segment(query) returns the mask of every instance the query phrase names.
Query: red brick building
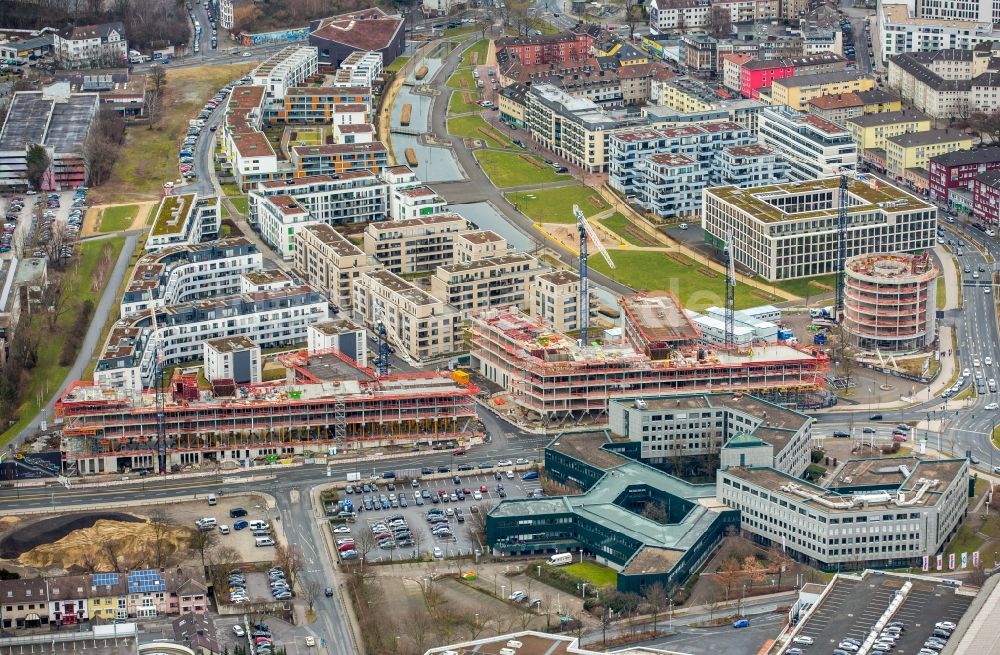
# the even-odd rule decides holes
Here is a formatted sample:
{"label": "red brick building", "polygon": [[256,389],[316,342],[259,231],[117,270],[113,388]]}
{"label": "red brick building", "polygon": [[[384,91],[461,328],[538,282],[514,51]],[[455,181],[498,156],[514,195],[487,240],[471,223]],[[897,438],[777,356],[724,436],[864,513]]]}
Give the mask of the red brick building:
{"label": "red brick building", "polygon": [[1000,221],[1000,169],[978,174],[972,181],[973,205],[973,215],[976,221],[986,225],[997,225]]}
{"label": "red brick building", "polygon": [[949,191],[953,189],[970,190],[974,179],[980,174],[1000,168],[1000,147],[993,147],[949,153],[930,158],[928,166],[929,188],[932,198],[941,202],[949,202]]}
{"label": "red brick building", "polygon": [[555,64],[560,65],[588,60],[595,38],[588,30],[577,33],[566,33],[545,36],[513,37],[498,39],[495,43],[499,61],[501,50],[505,51],[506,57],[516,57],[522,64],[529,65]]}

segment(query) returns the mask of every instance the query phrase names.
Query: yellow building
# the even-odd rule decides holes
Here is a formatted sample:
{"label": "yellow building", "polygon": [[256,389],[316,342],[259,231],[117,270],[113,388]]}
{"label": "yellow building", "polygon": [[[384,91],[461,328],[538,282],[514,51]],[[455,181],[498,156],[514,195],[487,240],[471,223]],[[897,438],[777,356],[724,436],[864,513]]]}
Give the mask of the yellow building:
{"label": "yellow building", "polygon": [[709,111],[713,108],[714,103],[722,100],[722,97],[710,93],[704,84],[693,80],[681,78],[659,81],[655,79],[652,83],[652,100],[656,103],[684,113],[695,113]]}
{"label": "yellow building", "polygon": [[930,130],[932,121],[929,117],[919,112],[911,111],[894,111],[890,112],[867,114],[846,120],[846,126],[854,141],[858,144],[859,150],[872,149],[886,149],[886,139],[909,133],[925,132]]}
{"label": "yellow building", "polygon": [[855,71],[841,71],[843,72],[822,73],[807,75],[798,75],[774,80],[771,89],[772,104],[784,104],[800,111],[807,111],[809,101],[820,96],[862,92],[875,88],[875,80]]}
{"label": "yellow building", "polygon": [[903,107],[900,97],[877,88],[874,88],[868,91],[861,92],[857,94],[863,103],[863,113],[866,114],[901,111]]}
{"label": "yellow building", "polygon": [[498,101],[498,110],[502,121],[520,128],[525,128],[525,95],[528,88],[524,85],[516,82],[503,87],[497,95]]}
{"label": "yellow building", "polygon": [[941,129],[903,134],[888,138],[886,142],[886,173],[896,179],[904,179],[909,169],[926,169],[930,158],[952,152],[972,149],[973,137],[959,130],[949,129]]}
{"label": "yellow building", "polygon": [[106,573],[108,574],[95,574],[90,589],[90,595],[87,600],[90,619],[98,618],[110,621],[117,619],[123,619],[127,617],[127,576],[123,574]]}

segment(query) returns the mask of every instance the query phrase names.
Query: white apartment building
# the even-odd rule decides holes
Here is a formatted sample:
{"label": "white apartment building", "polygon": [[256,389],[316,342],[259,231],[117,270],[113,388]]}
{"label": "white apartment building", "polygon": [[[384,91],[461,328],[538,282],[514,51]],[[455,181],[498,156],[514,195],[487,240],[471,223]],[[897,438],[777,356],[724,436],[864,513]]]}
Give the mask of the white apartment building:
{"label": "white apartment building", "polygon": [[609,428],[613,433],[628,437],[630,441],[641,443],[640,456],[643,461],[655,464],[670,463],[671,457],[719,455],[722,468],[729,466],[765,466],[796,476],[801,475],[810,463],[812,419],[808,416],[750,395],[719,393],[650,397],[635,399],[613,399],[608,402]]}
{"label": "white apartment building", "polygon": [[245,238],[240,237],[187,246],[173,246],[142,256],[136,263],[120,304],[120,316],[129,316],[153,307],[161,307],[200,299],[231,295],[240,292],[240,278],[244,273],[261,269],[263,265],[263,257],[252,242]]}
{"label": "white apartment building", "polygon": [[250,339],[241,335],[204,341],[204,371],[206,379],[210,382],[218,380],[231,380],[238,385],[260,383],[262,379],[262,359],[261,348]]}
{"label": "white apartment building", "polygon": [[708,27],[711,10],[711,2],[707,0],[651,0],[648,11],[649,15],[649,26],[655,32],[659,33],[689,29]]}
{"label": "white apartment building", "polygon": [[797,560],[825,568],[863,564],[870,567],[894,567],[918,565],[923,556],[932,557],[943,549],[958,528],[968,508],[969,463],[966,459],[924,460],[910,457],[847,461],[836,473],[834,481],[823,488],[771,467],[732,465],[719,473],[716,483],[718,500],[731,508],[741,510],[741,530],[762,545],[779,544]]}
{"label": "white apartment building", "polygon": [[506,254],[510,249],[506,240],[495,232],[488,230],[463,232],[454,237],[454,262],[459,263],[466,263],[482,259],[495,257]]}
{"label": "white apartment building", "polygon": [[376,258],[383,267],[396,274],[407,274],[434,271],[438,265],[449,264],[454,260],[455,238],[460,234],[471,231],[469,223],[458,214],[446,213],[428,217],[369,224],[365,231],[363,248],[366,253]]}
{"label": "white apartment building", "polygon": [[[1000,40],[1000,30],[996,26],[1000,17],[989,20],[924,17],[917,15],[905,4],[890,4],[879,2],[878,18],[873,29],[873,42],[875,57],[883,63],[894,55],[910,52],[933,52],[948,49],[971,50],[980,44]],[[957,13],[969,14],[960,6],[969,4],[961,0],[928,0],[933,3],[953,5]]]}
{"label": "white apartment building", "polygon": [[528,309],[532,285],[539,270],[539,263],[533,256],[520,254],[509,254],[461,263],[439,265],[431,279],[431,293],[462,312],[465,319],[475,310],[514,305],[523,310]]}
{"label": "white apartment building", "polygon": [[249,222],[256,226],[264,241],[286,260],[294,259],[295,234],[306,225],[321,223],[333,225],[379,221],[385,219],[387,207],[387,186],[371,171],[349,171],[338,175],[317,175],[278,181],[259,182],[256,189],[249,194]]}
{"label": "white apartment building", "polygon": [[250,294],[277,291],[290,288],[299,284],[299,280],[295,279],[288,273],[279,269],[265,269],[267,270],[252,271],[245,273],[240,278],[240,294]]}
{"label": "white apartment building", "polygon": [[894,56],[888,62],[888,86],[899,93],[903,100],[919,111],[924,112],[933,118],[946,119],[960,118],[974,112],[993,113],[1000,104],[1000,59],[992,57],[989,51],[948,49],[936,51],[907,53]]}
{"label": "white apartment building", "polygon": [[716,0],[711,6],[726,9],[729,13],[730,20],[733,24],[744,23],[751,23],[774,20],[780,17],[780,0]]}
{"label": "white apartment building", "polygon": [[152,321],[149,310],[132,316],[116,325],[108,336],[94,371],[94,383],[100,386],[136,393],[152,385],[156,350],[162,354],[162,367],[168,367],[203,358],[203,344],[206,340],[245,335],[262,348],[292,345],[305,342],[307,325],[328,318],[328,304],[325,298],[310,287],[302,285],[282,289],[199,300],[155,309],[158,329],[156,340],[152,339]]}
{"label": "white apartment building", "polygon": [[[720,248],[728,234],[732,235],[736,262],[768,280],[788,279],[836,272],[840,194],[838,177],[741,189],[732,186],[708,188],[704,191],[702,225],[707,237]],[[846,257],[878,252],[905,252],[931,248],[936,244],[937,210],[935,206],[919,199],[888,183],[877,182],[877,189],[864,180],[848,179]]]}
{"label": "white apartment building", "polygon": [[374,267],[375,263],[362,249],[329,225],[324,223],[315,223],[301,227],[295,235],[294,268],[305,281],[327,295],[331,303],[344,310],[349,310],[353,301],[353,285],[364,272]]}
{"label": "white apartment building", "polygon": [[307,352],[311,355],[333,350],[337,351],[353,360],[362,366],[367,366],[369,356],[365,329],[346,319],[339,319],[312,323],[307,328]]}
{"label": "white apartment building", "polygon": [[430,187],[423,185],[406,188],[397,188],[393,190],[390,205],[390,218],[394,221],[398,221],[431,216],[441,214],[447,211],[448,203]]}
{"label": "white apartment building", "polygon": [[376,79],[383,73],[383,56],[378,52],[354,51],[344,60],[334,75],[333,86],[340,87],[372,87]]}
{"label": "white apartment building", "polygon": [[127,64],[128,44],[122,22],[111,22],[102,24],[69,27],[53,34],[53,53],[56,62],[63,68],[86,68],[119,67]]}
{"label": "white apartment building", "polygon": [[219,25],[222,30],[232,30],[234,25],[234,0],[219,0]]}
{"label": "white apartment building", "polygon": [[783,183],[788,181],[790,166],[787,159],[772,148],[758,144],[728,146],[715,152],[713,166],[709,182],[714,185],[732,185],[744,188],[773,183]]}
{"label": "white apartment building", "polygon": [[[579,276],[576,272],[561,270],[555,270],[537,274],[531,294],[531,315],[542,320],[554,330],[560,332],[573,331],[580,328],[580,316],[579,307],[580,285]],[[591,320],[595,319],[597,312],[597,300],[593,293],[589,294]]]}
{"label": "white apartment building", "polygon": [[280,100],[284,99],[289,88],[302,86],[306,79],[316,74],[318,70],[318,49],[312,46],[292,45],[284,48],[273,55],[259,65],[251,74],[251,85],[265,87],[267,99]]}
{"label": "white apartment building", "polygon": [[549,83],[538,83],[531,86],[525,96],[525,121],[532,138],[554,153],[566,159],[588,172],[600,172],[606,170],[606,148],[609,131],[627,124],[613,117],[591,100],[573,96]]}
{"label": "white apartment building", "polygon": [[415,360],[424,361],[449,354],[461,349],[461,313],[445,302],[425,292],[412,283],[401,278],[389,270],[371,270],[363,274],[354,287],[354,316],[367,328],[376,330],[381,323],[385,326],[389,342]]}
{"label": "white apartment building", "polygon": [[147,238],[145,251],[154,252],[172,246],[193,245],[216,238],[220,231],[221,222],[219,197],[214,196],[200,197],[195,193],[165,196],[157,209],[153,226]]}
{"label": "white apartment building", "polygon": [[759,139],[761,144],[768,146],[788,160],[790,166],[789,177],[793,180],[806,180],[839,176],[842,172],[855,170],[858,160],[858,148],[847,130],[821,118],[785,106],[765,108],[758,118]]}

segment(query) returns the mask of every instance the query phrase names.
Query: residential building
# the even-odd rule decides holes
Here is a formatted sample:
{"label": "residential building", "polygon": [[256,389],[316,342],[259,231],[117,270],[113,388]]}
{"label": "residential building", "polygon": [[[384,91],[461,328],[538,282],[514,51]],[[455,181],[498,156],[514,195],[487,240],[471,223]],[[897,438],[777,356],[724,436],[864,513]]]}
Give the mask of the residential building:
{"label": "residential building", "polygon": [[46,627],[50,624],[50,619],[48,597],[48,581],[43,578],[30,579],[0,580],[0,619],[5,630],[16,630]]}
{"label": "residential building", "polygon": [[292,260],[295,255],[296,235],[304,226],[320,223],[331,225],[343,225],[381,221],[387,216],[387,185],[371,171],[348,171],[337,175],[326,174],[306,176],[285,181],[259,182],[255,191],[250,192],[248,222],[256,227],[262,239],[286,260]]}
{"label": "residential building", "polygon": [[772,83],[771,92],[772,105],[786,105],[800,111],[807,110],[809,100],[822,96],[872,90],[875,86],[875,79],[862,73],[853,71],[804,75],[798,74],[776,80]]}
{"label": "residential building", "polygon": [[221,227],[220,200],[215,196],[200,197],[197,193],[164,196],[157,210],[153,225],[145,244],[145,251],[156,252],[165,248],[177,246],[194,245],[217,238]]}
{"label": "residential building", "polygon": [[504,238],[492,231],[486,230],[479,230],[459,233],[454,238],[454,262],[459,263],[467,263],[484,259],[498,257],[509,253],[510,247]]}
{"label": "residential building", "polygon": [[27,175],[27,152],[32,145],[43,145],[50,160],[50,166],[42,180],[42,190],[52,191],[64,188],[72,188],[86,181],[86,165],[83,155],[83,148],[99,110],[99,95],[95,93],[72,93],[70,84],[62,82],[45,87],[40,91],[19,91],[14,93],[0,132],[0,189],[13,190],[26,190],[30,184]]}
{"label": "residential building", "polygon": [[434,271],[439,265],[452,263],[455,255],[455,240],[457,236],[472,229],[468,222],[458,214],[446,213],[428,217],[369,224],[365,230],[363,248],[365,253],[376,258],[380,264],[393,273],[402,275]]}
{"label": "residential building", "polygon": [[494,41],[498,62],[506,58],[515,58],[523,64],[534,65],[546,64],[563,65],[588,58],[595,43],[595,33],[587,28],[551,35],[539,35],[519,37],[504,37]]}
{"label": "residential building", "polygon": [[88,597],[90,590],[90,575],[69,575],[46,579],[47,593],[49,606],[47,611],[50,625],[59,626],[75,626],[91,619],[88,606]]}
{"label": "residential building", "polygon": [[780,544],[792,557],[809,565],[828,570],[863,562],[865,566],[892,567],[919,567],[923,557],[942,551],[957,529],[967,511],[969,464],[966,459],[929,460],[913,458],[848,460],[829,479],[827,486],[819,486],[769,467],[731,466],[721,471],[717,479],[717,500],[741,512],[741,530],[762,546]]}
{"label": "residential building", "polygon": [[538,260],[529,255],[512,253],[491,257],[439,265],[431,279],[431,293],[462,313],[463,318],[468,316],[472,311],[494,307],[513,305],[523,310],[527,309],[530,301],[532,285],[540,267]]}
{"label": "residential building", "polygon": [[880,113],[866,114],[849,119],[846,124],[852,138],[861,150],[879,149],[884,150],[888,138],[910,133],[930,131],[932,124],[932,119],[924,114],[910,110],[903,110]]}
{"label": "residential building", "polygon": [[219,643],[214,622],[209,614],[183,613],[171,622],[175,643],[182,644],[191,649],[198,655],[217,655],[224,652]]}
{"label": "residential building", "polygon": [[850,119],[863,115],[864,111],[864,104],[857,93],[851,92],[832,95],[826,95],[815,97],[809,100],[807,110],[811,114],[842,127],[846,127],[846,122]]}
{"label": "residential building", "polygon": [[239,293],[241,274],[263,268],[263,257],[252,242],[242,236],[194,245],[172,246],[144,255],[136,262],[120,303],[120,316],[129,316],[150,308]]}
{"label": "residential building", "polygon": [[895,91],[916,110],[921,111],[936,119],[950,119],[962,117],[974,112],[993,112],[1000,102],[1000,62],[992,57],[990,51],[976,50],[946,49],[937,51],[905,53],[890,57],[888,65],[888,86]]}
{"label": "residential building", "polygon": [[[736,263],[768,280],[790,279],[836,272],[839,250],[837,232],[840,198],[839,177],[832,177],[746,189],[731,187],[708,188],[704,192],[702,226],[709,241],[719,248],[730,234]],[[937,208],[887,183],[848,179],[846,253],[849,258],[878,251],[893,252],[909,252],[933,247],[936,242]]]}
{"label": "residential building", "polygon": [[427,293],[389,270],[372,270],[364,273],[354,285],[354,315],[360,323],[373,330],[384,324],[389,342],[416,361],[426,361],[448,355],[462,349],[461,340],[462,317],[460,312],[446,302]]}
{"label": "residential building", "polygon": [[678,62],[681,70],[688,74],[700,77],[711,77],[716,75],[719,69],[718,64],[718,39],[700,32],[685,32],[681,37],[679,44],[679,51]]}
{"label": "residential building", "polygon": [[324,293],[332,303],[342,310],[350,310],[353,299],[352,287],[360,276],[375,265],[369,256],[357,245],[331,226],[324,223],[314,223],[302,227],[295,233],[294,269],[307,283]]}
{"label": "residential building", "polygon": [[983,225],[988,225],[995,229],[1000,225],[1000,170],[994,168],[976,176],[972,181],[971,187],[972,193],[972,215],[977,222]]}
{"label": "residential building", "polygon": [[363,367],[368,365],[368,342],[366,332],[364,328],[346,319],[339,319],[317,322],[309,325],[307,329],[307,351],[311,356],[334,350],[346,356]]}
{"label": "residential building", "polygon": [[701,191],[707,185],[708,169],[692,158],[682,154],[656,154],[645,157],[639,161],[635,171],[634,199],[635,203],[661,217],[672,216],[686,217],[696,215],[699,210],[701,202]]}
{"label": "residential building", "polygon": [[967,194],[960,193],[972,190],[974,180],[980,175],[1000,168],[1000,145],[972,150],[957,151],[947,154],[931,157],[928,165],[930,192],[933,199],[939,202],[946,202],[953,207],[959,207],[968,212],[971,208],[966,200]]}
{"label": "residential building", "polygon": [[348,172],[363,171],[367,170],[376,173],[388,165],[388,150],[379,140],[370,143],[354,144],[331,144],[319,146],[296,146],[291,148],[290,162],[296,176],[333,175],[341,175]]}
{"label": "residential building", "polygon": [[532,138],[549,150],[588,172],[598,172],[606,170],[605,148],[608,132],[623,125],[622,121],[616,119],[597,106],[593,101],[574,97],[549,84],[532,85],[525,96],[525,121]]}
{"label": "residential building", "polygon": [[[562,270],[555,270],[537,274],[531,293],[530,314],[559,332],[570,332],[580,329],[580,278],[576,272]],[[598,302],[594,294],[588,293],[590,320],[596,319]]]}
{"label": "residential building", "polygon": [[204,377],[210,382],[229,380],[239,385],[262,383],[262,365],[261,348],[248,338],[242,335],[208,340],[204,341]]}
{"label": "residential building", "polygon": [[[734,145],[722,148],[715,153],[709,182],[714,185],[732,185],[744,188],[759,186],[769,183],[781,184],[788,181],[790,166],[786,158],[770,147],[758,144]],[[702,207],[700,198],[697,206]]]}
{"label": "residential building", "polygon": [[952,129],[942,129],[900,134],[886,139],[886,174],[897,180],[902,180],[910,169],[924,169],[925,178],[930,158],[937,155],[972,149],[973,138],[963,131]]}
{"label": "residential building", "polygon": [[219,25],[222,30],[231,31],[234,26],[234,0],[220,0],[219,5]]}
{"label": "residential building", "polygon": [[384,67],[403,54],[405,43],[405,21],[401,16],[389,14],[378,8],[370,8],[365,10],[343,14],[310,22],[309,44],[318,48],[320,65],[338,68],[354,51],[375,52],[381,54]]}
{"label": "residential building", "polygon": [[856,168],[858,157],[858,148],[847,130],[815,116],[803,113],[783,105],[764,109],[758,119],[760,143],[772,148],[788,160],[790,167],[789,174],[792,180],[806,180],[833,177]]}
{"label": "residential building", "polygon": [[264,87],[267,100],[283,100],[290,88],[304,86],[307,79],[315,75],[318,70],[318,51],[316,47],[297,45],[290,45],[277,52],[269,57],[251,72],[251,85]]}
{"label": "residential building", "polygon": [[128,43],[123,24],[117,21],[102,24],[68,27],[52,35],[53,53],[56,62],[63,68],[96,68],[117,67],[128,61]]}
{"label": "residential building", "polygon": [[422,185],[405,188],[396,188],[393,193],[393,197],[390,206],[395,211],[390,214],[391,220],[399,221],[441,214],[447,211],[448,203],[430,187]]}
{"label": "residential building", "polygon": [[[110,332],[98,358],[93,377],[94,384],[103,388],[137,393],[153,384],[157,357],[164,368],[203,358],[202,344],[205,340],[242,335],[249,337],[262,348],[292,345],[305,341],[307,324],[327,318],[328,302],[317,292],[304,284],[273,291],[254,292],[177,304],[144,311],[120,321]],[[156,311],[157,332],[154,340],[151,311]]]}
{"label": "residential building", "polygon": [[375,52],[354,51],[345,59],[335,73],[333,85],[337,87],[375,87],[376,80],[380,78],[383,70],[382,54]]}
{"label": "residential building", "polygon": [[[372,97],[371,86],[335,86],[298,86],[285,89],[283,98],[279,100],[266,99],[263,111],[264,122],[274,125],[322,124],[342,128],[352,126],[363,126],[369,124],[371,117]],[[373,142],[374,138],[369,138],[364,141],[356,140],[358,142]],[[348,143],[342,138],[335,143]]]}
{"label": "residential building", "polygon": [[[878,12],[872,33],[875,57],[883,62],[897,55],[912,52],[931,53],[950,49],[971,50],[982,44],[988,44],[1000,39],[1000,30],[996,26],[1000,18],[984,21],[959,19],[955,17],[942,18],[925,18],[915,14],[906,4],[895,4],[883,2],[878,5]],[[946,5],[938,0],[930,0],[920,5],[938,4]]]}
{"label": "residential building", "polygon": [[742,87],[741,76],[742,66],[753,59],[753,55],[748,53],[730,53],[719,55],[719,59],[722,71],[723,86],[734,94],[740,94]]}
{"label": "residential building", "polygon": [[518,82],[502,87],[497,95],[498,101],[500,121],[524,130],[527,126],[525,118],[526,95],[529,87]]}
{"label": "residential building", "polygon": [[128,619],[128,593],[127,578],[125,574],[112,573],[92,574],[87,599],[88,611],[92,620],[109,621]]}
{"label": "residential building", "polygon": [[708,26],[712,3],[707,0],[651,0],[648,11],[650,28],[655,33],[673,32],[688,29],[696,29]]}
{"label": "residential building", "polygon": [[780,12],[780,0],[716,0],[710,4],[714,8],[720,8],[728,11],[728,18],[732,24],[755,23],[763,21],[769,21],[779,18]]}
{"label": "residential building", "polygon": [[846,71],[846,61],[841,55],[831,52],[807,56],[769,59],[762,56],[750,60],[740,65],[740,86],[738,90],[745,98],[758,99],[760,88],[771,87],[774,81],[793,76],[840,72]]}
{"label": "residential building", "polygon": [[879,88],[876,88],[865,92],[859,92],[856,94],[863,101],[863,114],[880,113],[899,111],[903,110],[901,98],[897,95]]}

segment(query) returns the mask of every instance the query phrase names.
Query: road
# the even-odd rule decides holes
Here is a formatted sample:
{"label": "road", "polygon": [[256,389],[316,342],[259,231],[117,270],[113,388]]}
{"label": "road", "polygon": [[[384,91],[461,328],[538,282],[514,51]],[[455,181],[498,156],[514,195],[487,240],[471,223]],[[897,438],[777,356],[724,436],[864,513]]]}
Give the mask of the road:
{"label": "road", "polygon": [[873,71],[873,61],[869,53],[869,38],[872,34],[865,32],[865,26],[868,22],[868,18],[873,12],[863,8],[856,8],[852,6],[852,0],[841,0],[840,7],[847,17],[851,24],[856,56],[856,64],[858,72],[867,73]]}

